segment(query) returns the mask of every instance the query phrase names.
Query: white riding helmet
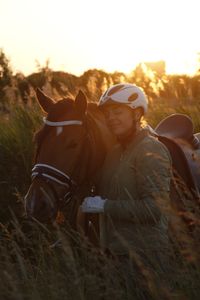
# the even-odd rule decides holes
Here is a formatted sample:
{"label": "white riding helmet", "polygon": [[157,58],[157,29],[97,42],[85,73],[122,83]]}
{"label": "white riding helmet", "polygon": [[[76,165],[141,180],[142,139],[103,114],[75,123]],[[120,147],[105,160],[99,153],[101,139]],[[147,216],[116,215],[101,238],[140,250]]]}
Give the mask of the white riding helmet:
{"label": "white riding helmet", "polygon": [[99,100],[99,106],[103,106],[105,105],[113,102],[118,103],[125,104],[131,108],[136,109],[134,108],[142,107],[145,113],[147,112],[148,102],[147,96],[145,94],[143,90],[139,87],[135,85],[127,83],[121,83],[112,86],[106,90]]}

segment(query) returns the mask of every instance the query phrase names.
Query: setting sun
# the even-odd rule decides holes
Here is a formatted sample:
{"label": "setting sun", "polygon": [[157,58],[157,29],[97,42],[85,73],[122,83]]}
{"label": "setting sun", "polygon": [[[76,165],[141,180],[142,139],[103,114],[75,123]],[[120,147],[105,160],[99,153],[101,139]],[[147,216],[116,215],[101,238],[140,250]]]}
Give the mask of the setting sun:
{"label": "setting sun", "polygon": [[129,72],[141,61],[149,62],[150,61],[165,60],[167,73],[184,73],[193,74],[197,70],[198,54],[200,50],[200,42],[198,38],[199,30],[198,1],[172,1],[146,0],[136,1],[130,0],[118,1],[114,0],[106,1],[79,0],[67,1],[61,0],[53,1],[41,0],[30,1],[0,0],[0,28],[1,42],[0,46],[8,55],[15,71],[21,71],[27,74],[36,70],[36,59],[42,66],[49,58],[51,69],[61,70],[78,75],[89,69],[103,69],[108,72],[118,71]]}

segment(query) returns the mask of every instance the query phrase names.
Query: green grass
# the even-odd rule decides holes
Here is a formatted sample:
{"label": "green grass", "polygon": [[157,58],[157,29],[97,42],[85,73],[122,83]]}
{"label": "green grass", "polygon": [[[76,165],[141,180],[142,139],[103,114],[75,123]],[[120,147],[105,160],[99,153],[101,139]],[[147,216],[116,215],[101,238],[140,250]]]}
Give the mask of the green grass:
{"label": "green grass", "polygon": [[30,172],[32,164],[34,148],[33,139],[34,132],[41,122],[41,115],[39,111],[33,107],[28,109],[22,106],[14,107],[8,118],[2,117],[0,123],[0,197],[1,201],[0,220],[4,223],[7,221],[10,208],[15,208],[15,214],[21,213],[16,211],[20,206],[21,195],[24,195],[30,182]]}

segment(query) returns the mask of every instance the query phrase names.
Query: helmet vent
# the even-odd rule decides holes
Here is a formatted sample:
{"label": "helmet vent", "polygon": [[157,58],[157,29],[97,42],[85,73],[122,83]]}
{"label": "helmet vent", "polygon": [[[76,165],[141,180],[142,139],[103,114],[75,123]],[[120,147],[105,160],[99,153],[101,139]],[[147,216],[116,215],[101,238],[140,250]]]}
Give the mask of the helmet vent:
{"label": "helmet vent", "polygon": [[107,96],[111,96],[112,95],[123,88],[125,85],[124,84],[120,84],[116,86],[115,86],[112,88],[110,90],[107,95]]}
{"label": "helmet vent", "polygon": [[134,101],[138,98],[138,94],[137,93],[133,93],[130,97],[129,95],[128,101],[130,102]]}

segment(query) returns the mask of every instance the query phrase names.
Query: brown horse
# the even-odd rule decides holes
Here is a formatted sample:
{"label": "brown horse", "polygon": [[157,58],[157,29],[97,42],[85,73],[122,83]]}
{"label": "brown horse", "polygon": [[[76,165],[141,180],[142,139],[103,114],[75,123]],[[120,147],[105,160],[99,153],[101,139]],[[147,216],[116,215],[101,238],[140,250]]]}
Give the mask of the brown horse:
{"label": "brown horse", "polygon": [[115,139],[111,134],[106,126],[104,115],[98,108],[96,104],[92,103],[87,104],[86,96],[80,91],[74,100],[69,98],[63,99],[57,102],[48,97],[39,90],[36,92],[39,103],[47,115],[44,119],[44,127],[35,135],[35,140],[37,144],[37,148],[35,160],[35,164],[32,170],[32,182],[25,199],[25,207],[28,216],[35,218],[41,222],[50,222],[55,220],[57,213],[65,207],[66,209],[70,224],[76,228],[76,218],[80,203],[80,199],[89,194],[94,183],[94,178],[96,174],[103,162],[106,154],[110,147],[115,143]]}
{"label": "brown horse", "polygon": [[[42,222],[48,222],[54,220],[59,210],[62,210],[64,205],[67,209],[70,222],[75,228],[80,201],[84,196],[88,194],[94,182],[94,178],[102,164],[109,148],[116,142],[106,126],[104,116],[95,104],[89,103],[88,105],[85,95],[80,91],[74,100],[68,98],[55,102],[44,94],[39,90],[37,90],[37,97],[40,104],[47,116],[44,120],[44,126],[36,135],[37,149],[35,161],[35,165],[32,171],[32,183],[25,198],[25,202],[26,210],[28,215],[37,219]],[[199,203],[200,177],[200,161],[199,134],[193,135],[193,130],[192,121],[186,116],[177,114],[169,117],[162,121],[157,127],[154,133],[165,144],[169,150],[171,155],[176,177],[181,178],[191,193],[193,199]],[[178,210],[184,211],[186,205],[173,186],[171,198]]]}

